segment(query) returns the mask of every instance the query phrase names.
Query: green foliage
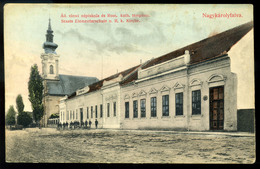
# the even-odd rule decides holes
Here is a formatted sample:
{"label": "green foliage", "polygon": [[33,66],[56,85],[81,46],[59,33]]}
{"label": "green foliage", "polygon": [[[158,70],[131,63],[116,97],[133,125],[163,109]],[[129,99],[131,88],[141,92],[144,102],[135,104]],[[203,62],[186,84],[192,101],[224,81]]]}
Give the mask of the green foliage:
{"label": "green foliage", "polygon": [[42,102],[43,94],[43,80],[39,73],[38,68],[38,67],[35,63],[31,68],[30,76],[28,84],[29,96],[29,101],[31,102],[33,113],[33,117],[37,124],[40,121],[43,115],[44,110]]}
{"label": "green foliage", "polygon": [[15,123],[15,115],[16,113],[13,106],[10,106],[8,110],[8,112],[6,116],[6,124],[9,125],[14,125]]}
{"label": "green foliage", "polygon": [[21,94],[19,94],[16,99],[16,108],[17,108],[19,115],[22,111],[23,113],[24,107],[24,105],[23,100]]}
{"label": "green foliage", "polygon": [[37,123],[38,123],[39,119],[40,121],[43,116],[44,110],[43,104],[40,105],[36,106],[33,108],[33,117],[36,122]]}
{"label": "green foliage", "polygon": [[28,127],[28,125],[32,123],[32,119],[30,115],[29,116],[29,112],[22,112],[18,114],[17,121],[18,124],[23,126],[24,127]]}
{"label": "green foliage", "polygon": [[50,119],[57,118],[59,118],[59,115],[57,114],[51,114]]}

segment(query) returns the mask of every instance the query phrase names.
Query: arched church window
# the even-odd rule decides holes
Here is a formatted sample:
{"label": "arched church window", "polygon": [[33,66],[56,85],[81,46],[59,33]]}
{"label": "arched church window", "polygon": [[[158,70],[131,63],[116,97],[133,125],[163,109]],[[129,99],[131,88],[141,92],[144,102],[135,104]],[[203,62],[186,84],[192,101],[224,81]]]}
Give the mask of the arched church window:
{"label": "arched church window", "polygon": [[53,65],[50,65],[50,74],[54,74],[53,67]]}

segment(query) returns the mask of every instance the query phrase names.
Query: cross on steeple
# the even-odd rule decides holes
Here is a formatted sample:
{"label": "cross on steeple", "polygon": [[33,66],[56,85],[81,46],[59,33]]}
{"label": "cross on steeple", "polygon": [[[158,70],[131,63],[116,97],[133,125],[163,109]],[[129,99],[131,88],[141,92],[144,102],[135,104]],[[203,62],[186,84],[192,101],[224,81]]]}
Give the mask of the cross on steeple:
{"label": "cross on steeple", "polygon": [[52,34],[53,32],[51,28],[51,20],[49,17],[49,23],[47,32],[46,37],[46,41],[49,42],[53,42],[53,36],[55,35]]}
{"label": "cross on steeple", "polygon": [[49,17],[49,21],[48,30],[51,30],[51,19]]}

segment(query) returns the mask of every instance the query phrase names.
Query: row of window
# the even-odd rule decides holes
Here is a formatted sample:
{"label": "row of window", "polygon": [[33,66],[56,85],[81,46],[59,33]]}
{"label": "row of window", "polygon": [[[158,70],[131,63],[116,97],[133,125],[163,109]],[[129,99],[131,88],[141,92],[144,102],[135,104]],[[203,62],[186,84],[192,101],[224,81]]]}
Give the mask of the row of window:
{"label": "row of window", "polygon": [[[67,117],[66,119],[71,120],[79,120],[79,116],[77,110],[75,111],[77,112],[73,111],[67,111]],[[89,107],[87,107],[86,111],[87,111],[86,113],[87,119],[93,118],[94,112],[93,106]],[[115,117],[117,115],[116,102],[113,102],[113,116]],[[107,103],[107,117],[110,117],[110,103]],[[104,117],[103,116],[103,106],[104,105],[100,104],[100,118]],[[95,118],[98,118],[98,107],[96,104],[95,109]],[[61,112],[61,120],[65,120],[65,118],[64,112]],[[83,117],[83,110],[81,107],[80,112],[82,115]],[[82,116],[81,119],[83,118]],[[90,111],[89,109],[90,107]]]}
{"label": "row of window", "polygon": [[[66,119],[71,120],[78,120],[79,118],[77,109],[75,113],[75,111],[67,111],[67,115],[66,113],[67,116]],[[60,118],[61,120],[65,120],[65,112],[61,112],[60,116],[61,114]]]}
{"label": "row of window", "polygon": [[[113,102],[113,116],[115,117],[117,113],[116,106],[116,102]],[[110,117],[110,103],[107,103],[107,117]]]}
{"label": "row of window", "polygon": [[[196,91],[192,91],[192,113],[193,115],[197,114],[201,114],[201,91],[199,90],[194,90]],[[181,115],[183,115],[183,92],[179,93],[176,93],[175,96],[175,104],[176,116]],[[169,95],[163,95],[162,98],[162,116],[169,116]],[[157,97],[151,97],[150,100],[150,109],[151,117],[156,117],[157,115]],[[141,99],[140,102],[140,107],[141,117],[146,117],[146,99]],[[138,104],[137,100],[134,100],[133,103],[133,118],[138,118]],[[125,118],[129,118],[129,102],[125,102]]]}
{"label": "row of window", "polygon": [[[201,114],[201,91],[199,90],[194,90],[196,91],[192,91],[192,115]],[[183,92],[179,93],[175,93],[175,104],[176,116],[183,115]],[[169,95],[163,95],[162,98],[162,116],[169,116]],[[150,109],[151,117],[157,117],[157,97],[151,97],[150,100]],[[79,120],[79,117],[77,109],[75,113],[75,111],[67,111],[67,119],[70,120]],[[146,117],[146,99],[141,99],[140,102],[140,107],[141,117]],[[133,118],[138,118],[138,101],[134,99],[133,104]],[[93,118],[94,112],[93,106],[91,106],[90,109],[90,117],[89,114],[89,107],[87,107],[87,119],[92,118]],[[129,118],[129,102],[125,102],[125,118]],[[114,118],[117,115],[116,102],[113,102],[113,114]],[[107,117],[110,117],[110,103],[107,103]],[[103,116],[103,106],[104,105],[100,104],[100,118],[104,117]],[[96,104],[95,109],[95,118],[98,118],[98,107]],[[61,120],[65,120],[64,112],[61,112]],[[83,110],[81,107],[80,111],[81,117],[82,115],[81,120],[83,117]]]}

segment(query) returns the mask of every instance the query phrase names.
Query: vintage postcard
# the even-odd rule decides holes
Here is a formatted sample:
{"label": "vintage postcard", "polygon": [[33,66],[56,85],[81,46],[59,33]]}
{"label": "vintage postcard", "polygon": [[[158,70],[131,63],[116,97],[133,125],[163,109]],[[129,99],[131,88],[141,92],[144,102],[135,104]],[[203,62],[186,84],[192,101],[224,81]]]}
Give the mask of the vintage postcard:
{"label": "vintage postcard", "polygon": [[220,163],[253,164],[256,158],[255,125],[254,48],[254,33],[253,4],[206,4],[202,5],[188,4],[15,4],[9,3],[4,6],[5,109],[6,135],[6,162],[11,163],[148,163]]}

